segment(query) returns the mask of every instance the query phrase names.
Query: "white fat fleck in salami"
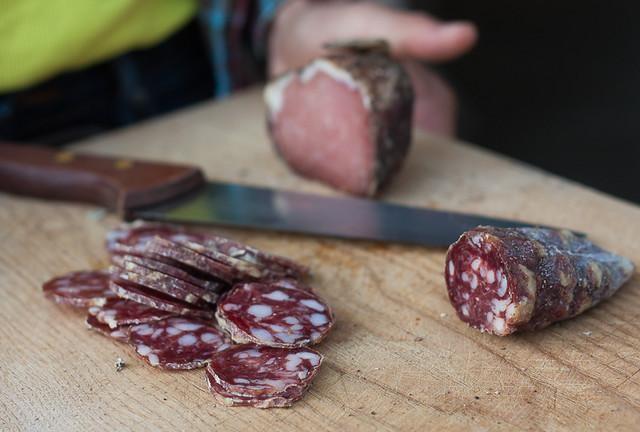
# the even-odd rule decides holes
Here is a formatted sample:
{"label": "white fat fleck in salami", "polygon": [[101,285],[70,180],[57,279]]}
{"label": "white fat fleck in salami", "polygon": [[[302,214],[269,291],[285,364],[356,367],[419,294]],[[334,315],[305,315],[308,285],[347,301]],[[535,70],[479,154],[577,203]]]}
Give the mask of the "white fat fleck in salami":
{"label": "white fat fleck in salami", "polygon": [[129,342],[139,356],[152,366],[167,369],[192,369],[205,366],[212,355],[230,347],[231,342],[214,326],[202,321],[178,317],[166,319],[130,327],[130,335]]}
{"label": "white fat fleck in salami", "polygon": [[478,271],[481,263],[481,259],[479,258],[475,258],[471,263],[471,267],[474,271]]}
{"label": "white fat fleck in salami", "polygon": [[467,304],[463,304],[461,307],[461,311],[463,315],[468,316],[469,314],[469,308]]}
{"label": "white fat fleck in salami", "polygon": [[249,333],[257,339],[263,342],[273,342],[274,338],[271,333],[267,330],[260,328],[251,328]]}
{"label": "white fat fleck in salami", "polygon": [[317,343],[326,336],[335,321],[328,305],[312,292],[291,288],[286,288],[277,283],[248,283],[236,285],[219,303],[216,315],[219,325],[230,333],[233,340],[239,343],[253,343],[278,347],[293,347]]}
{"label": "white fat fleck in salami", "polygon": [[266,295],[263,297],[276,301],[285,301],[290,299],[290,297],[284,292],[280,290],[276,290]]}
{"label": "white fat fleck in salami", "polygon": [[495,273],[493,270],[489,270],[486,274],[486,279],[489,284],[493,284],[495,281]]}
{"label": "white fat fleck in salami", "polygon": [[477,288],[478,284],[478,278],[474,273],[471,278],[471,281],[470,286],[472,290],[475,290]]}
{"label": "white fat fleck in salami", "polygon": [[304,299],[300,301],[301,303],[302,304],[314,310],[319,311],[325,311],[325,308],[323,304],[314,299]]}
{"label": "white fat fleck in salami", "polygon": [[263,305],[259,304],[258,305],[254,305],[250,306],[247,310],[248,313],[259,319],[271,316],[273,313],[273,311],[271,307],[267,305]]}
{"label": "white fat fleck in salami", "polygon": [[234,406],[252,406],[262,408],[289,406],[302,397],[316,375],[322,362],[322,356],[315,351],[302,347],[286,349],[252,345],[239,345],[214,355],[208,367],[206,376],[209,388],[216,399],[224,404]]}
{"label": "white fat fleck in salami", "polygon": [[81,308],[88,308],[105,304],[108,299],[117,297],[110,289],[109,286],[110,275],[107,271],[99,270],[95,271],[78,271],[69,273],[52,279],[44,283],[42,288],[45,296],[55,302],[61,304],[65,304]]}
{"label": "white fat fleck in salami", "polygon": [[491,307],[494,313],[498,314],[505,311],[511,302],[511,300],[509,299],[502,300],[492,299],[491,302]]}
{"label": "white fat fleck in salami", "polygon": [[500,279],[500,284],[497,293],[500,297],[502,297],[506,294],[508,285],[507,278],[505,275],[502,275]]}

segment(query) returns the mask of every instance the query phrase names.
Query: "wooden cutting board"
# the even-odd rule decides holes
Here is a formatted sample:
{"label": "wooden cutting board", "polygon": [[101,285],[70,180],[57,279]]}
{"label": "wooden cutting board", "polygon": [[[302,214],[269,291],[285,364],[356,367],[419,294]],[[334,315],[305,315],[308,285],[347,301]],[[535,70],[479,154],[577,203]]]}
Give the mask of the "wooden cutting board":
{"label": "wooden cutting board", "polygon": [[[40,293],[41,282],[55,275],[75,269],[98,268],[107,264],[102,238],[118,221],[93,207],[46,202],[0,195],[0,430],[223,430],[254,431],[285,430],[637,430],[640,424],[640,279],[637,274],[615,297],[580,317],[538,332],[502,338],[482,334],[457,320],[448,302],[442,275],[445,250],[342,241],[234,230],[220,230],[241,240],[302,261],[313,269],[313,285],[334,307],[338,320],[334,332],[318,348],[327,359],[309,394],[292,408],[264,410],[216,406],[206,387],[202,371],[167,373],[152,368],[137,360],[129,348],[85,330],[81,313],[49,303]],[[475,212],[573,228],[589,233],[595,241],[640,263],[640,208],[473,146],[417,134],[407,165],[383,198],[388,201]],[[211,103],[120,132],[102,136],[76,146],[86,151],[201,164],[210,178],[329,194],[336,193],[292,175],[271,151],[265,132],[259,91],[253,91],[218,104]],[[114,361],[121,356],[128,364],[122,372],[115,372]]]}

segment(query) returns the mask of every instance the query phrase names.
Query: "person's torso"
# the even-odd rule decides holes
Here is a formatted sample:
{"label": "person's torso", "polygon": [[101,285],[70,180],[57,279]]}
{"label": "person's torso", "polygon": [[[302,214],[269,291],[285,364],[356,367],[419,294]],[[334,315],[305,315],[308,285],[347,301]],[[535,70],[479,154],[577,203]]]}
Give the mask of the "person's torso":
{"label": "person's torso", "polygon": [[0,93],[15,91],[32,85],[63,72],[93,64],[133,49],[150,46],[169,36],[195,15],[197,8],[197,0],[155,0],[151,1],[127,0],[92,1],[88,0],[49,0],[45,2],[37,0],[0,0]]}

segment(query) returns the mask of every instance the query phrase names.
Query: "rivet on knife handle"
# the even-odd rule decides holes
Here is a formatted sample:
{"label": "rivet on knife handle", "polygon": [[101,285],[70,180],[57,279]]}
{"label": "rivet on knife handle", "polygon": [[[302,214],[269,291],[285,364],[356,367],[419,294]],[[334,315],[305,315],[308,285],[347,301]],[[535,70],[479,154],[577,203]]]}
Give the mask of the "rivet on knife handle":
{"label": "rivet on knife handle", "polygon": [[0,190],[11,193],[43,198],[96,204],[123,213],[135,207],[156,204],[175,197],[196,188],[205,182],[201,171],[195,167],[183,165],[137,161],[71,152],[67,150],[61,151],[33,145],[0,143]]}

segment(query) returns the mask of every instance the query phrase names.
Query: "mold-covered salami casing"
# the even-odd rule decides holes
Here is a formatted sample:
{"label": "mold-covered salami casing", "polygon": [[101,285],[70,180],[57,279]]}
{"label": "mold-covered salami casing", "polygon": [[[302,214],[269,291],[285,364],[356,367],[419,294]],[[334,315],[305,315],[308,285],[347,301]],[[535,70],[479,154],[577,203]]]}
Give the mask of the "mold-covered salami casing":
{"label": "mold-covered salami casing", "polygon": [[628,259],[603,250],[585,238],[578,237],[567,231],[536,228],[505,228],[479,227],[465,233],[448,250],[445,266],[445,278],[450,300],[461,320],[478,329],[502,336],[518,331],[539,329],[558,321],[573,317],[613,295],[633,274],[634,266]]}
{"label": "mold-covered salami casing", "polygon": [[375,195],[400,168],[410,146],[414,95],[410,78],[402,66],[390,57],[385,41],[356,41],[328,46],[327,54],[294,71],[289,72],[275,79],[266,87],[264,96],[268,112],[268,128],[275,148],[292,169],[304,176],[324,182],[336,188],[358,195]]}

